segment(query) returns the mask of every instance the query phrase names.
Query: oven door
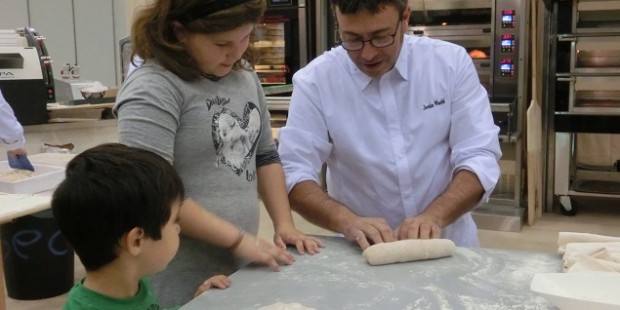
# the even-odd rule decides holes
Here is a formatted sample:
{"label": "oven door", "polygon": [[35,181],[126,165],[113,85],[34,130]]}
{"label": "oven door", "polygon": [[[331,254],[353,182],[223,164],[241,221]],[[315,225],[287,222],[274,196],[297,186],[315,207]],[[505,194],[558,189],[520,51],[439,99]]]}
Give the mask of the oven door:
{"label": "oven door", "polygon": [[610,76],[574,76],[570,78],[569,111],[574,112],[592,114],[620,114],[620,91],[617,86],[620,85],[620,76],[608,75]]}
{"label": "oven door", "polygon": [[471,26],[463,25],[455,26],[410,26],[408,29],[410,34],[427,36],[456,44],[464,47],[472,59],[477,71],[481,83],[485,88],[489,94],[491,94],[492,84],[492,63],[491,59],[493,44],[490,25]]}
{"label": "oven door", "polygon": [[620,73],[620,36],[581,36],[575,38],[571,44],[571,72],[576,73],[590,73],[595,74],[616,73]]}
{"label": "oven door", "polygon": [[413,25],[421,24],[428,25],[441,25],[448,22],[448,25],[461,24],[468,24],[491,23],[493,14],[492,10],[494,1],[488,0],[408,0],[412,13],[411,19]]}
{"label": "oven door", "polygon": [[575,0],[573,3],[573,21],[572,25],[573,33],[614,32],[620,31],[620,1],[616,0]]}

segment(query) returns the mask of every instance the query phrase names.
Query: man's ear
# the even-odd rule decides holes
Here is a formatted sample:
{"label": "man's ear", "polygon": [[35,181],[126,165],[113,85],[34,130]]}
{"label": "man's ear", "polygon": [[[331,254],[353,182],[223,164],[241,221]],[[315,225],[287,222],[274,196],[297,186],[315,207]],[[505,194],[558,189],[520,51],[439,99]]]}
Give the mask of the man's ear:
{"label": "man's ear", "polygon": [[126,235],[124,245],[130,254],[136,256],[141,253],[144,244],[145,238],[144,230],[139,227],[135,227],[129,231]]}

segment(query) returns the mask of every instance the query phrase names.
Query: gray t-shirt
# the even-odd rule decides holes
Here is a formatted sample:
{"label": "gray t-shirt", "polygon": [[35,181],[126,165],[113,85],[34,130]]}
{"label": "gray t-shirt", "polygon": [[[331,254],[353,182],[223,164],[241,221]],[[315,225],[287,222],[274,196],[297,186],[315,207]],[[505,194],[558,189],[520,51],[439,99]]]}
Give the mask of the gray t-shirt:
{"label": "gray t-shirt", "polygon": [[[208,210],[253,234],[257,234],[259,219],[259,205],[257,189],[257,165],[279,162],[276,146],[271,135],[270,118],[265,99],[258,77],[253,71],[235,70],[217,81],[204,78],[189,83],[151,61],[136,69],[123,84],[117,97],[114,111],[118,120],[119,139],[121,143],[154,151],[172,163],[184,182],[187,197],[191,197]],[[206,279],[216,274],[230,274],[238,269],[240,263],[227,251],[187,237],[182,236],[179,251],[165,271],[153,277],[153,286],[160,299],[161,305],[167,307],[183,304],[191,300],[196,288]]]}

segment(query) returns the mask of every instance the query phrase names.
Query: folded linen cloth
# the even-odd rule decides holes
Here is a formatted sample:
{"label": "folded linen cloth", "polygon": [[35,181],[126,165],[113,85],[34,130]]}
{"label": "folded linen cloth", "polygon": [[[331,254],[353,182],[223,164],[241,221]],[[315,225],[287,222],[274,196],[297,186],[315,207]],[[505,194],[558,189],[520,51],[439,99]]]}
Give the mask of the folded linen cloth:
{"label": "folded linen cloth", "polygon": [[597,271],[620,272],[620,238],[607,236],[584,233],[571,233],[561,232],[558,237],[559,253],[563,255],[563,272],[586,272]]}
{"label": "folded linen cloth", "polygon": [[620,237],[616,237],[600,235],[587,233],[569,232],[559,232],[558,239],[558,254],[564,254],[566,248],[566,244],[571,243],[591,243],[595,242],[599,243],[616,242],[620,242]]}
{"label": "folded linen cloth", "polygon": [[563,257],[563,269],[567,272],[601,271],[620,272],[620,242],[609,242],[605,243],[571,243],[567,244],[565,253]]}

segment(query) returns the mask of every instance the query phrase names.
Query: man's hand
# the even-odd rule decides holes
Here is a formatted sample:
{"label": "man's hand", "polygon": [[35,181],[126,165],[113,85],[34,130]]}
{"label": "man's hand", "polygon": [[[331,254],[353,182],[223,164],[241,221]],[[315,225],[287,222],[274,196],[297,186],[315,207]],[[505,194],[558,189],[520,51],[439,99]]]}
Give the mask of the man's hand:
{"label": "man's hand", "polygon": [[405,219],[397,228],[395,232],[396,236],[398,240],[411,239],[433,239],[441,237],[441,227],[437,221],[431,217],[422,215],[411,217]]}
{"label": "man's hand", "polygon": [[370,246],[369,240],[372,244],[396,241],[394,232],[384,218],[357,217],[355,220],[346,226],[343,232],[347,240],[357,242],[361,249],[363,250]]}

